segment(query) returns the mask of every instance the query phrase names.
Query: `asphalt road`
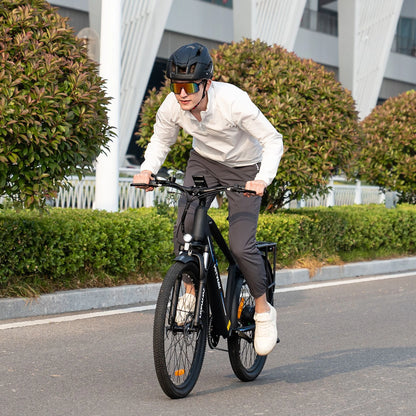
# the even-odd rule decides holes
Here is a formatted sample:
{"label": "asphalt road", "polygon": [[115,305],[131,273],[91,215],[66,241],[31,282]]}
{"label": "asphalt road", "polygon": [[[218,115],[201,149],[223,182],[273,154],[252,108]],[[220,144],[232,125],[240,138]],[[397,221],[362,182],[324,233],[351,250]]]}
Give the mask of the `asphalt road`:
{"label": "asphalt road", "polygon": [[255,382],[242,383],[233,375],[226,352],[208,350],[198,384],[189,397],[181,400],[171,400],[164,396],[154,374],[151,347],[153,311],[134,312],[72,321],[5,329],[4,322],[0,322],[0,415],[5,416],[29,415],[34,416],[74,415],[78,416],[183,415],[224,415],[369,416],[416,415],[416,275],[399,278],[325,287],[306,286],[314,290],[296,290],[277,293],[279,330],[282,341],[268,358],[264,371]]}

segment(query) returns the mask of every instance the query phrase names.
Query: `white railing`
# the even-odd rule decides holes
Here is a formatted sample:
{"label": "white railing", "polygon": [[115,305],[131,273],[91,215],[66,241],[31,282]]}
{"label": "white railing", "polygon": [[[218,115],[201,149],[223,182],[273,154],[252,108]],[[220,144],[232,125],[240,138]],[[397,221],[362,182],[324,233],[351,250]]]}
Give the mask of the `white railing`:
{"label": "white railing", "polygon": [[[68,181],[72,186],[68,189],[61,188],[58,193],[57,197],[52,205],[57,207],[66,208],[72,208],[95,209],[95,177],[86,177],[81,180],[75,177],[71,177]],[[158,188],[153,192],[147,192],[130,186],[133,178],[125,178],[121,177],[119,180],[119,210],[125,210],[129,208],[150,207],[154,205],[156,201],[165,202],[169,196],[167,190]]]}
{"label": "white railing", "polygon": [[[362,204],[368,204],[372,203],[379,204],[384,203],[385,199],[385,195],[376,186],[363,186],[359,181],[354,185],[335,183],[337,182],[346,181],[341,178],[333,178],[330,182],[330,190],[329,194],[323,197],[312,198],[288,204],[287,208],[304,207],[331,206]],[[73,186],[68,189],[60,189],[57,197],[54,201],[53,205],[58,207],[67,208],[80,208],[93,209],[95,196],[95,177],[85,177],[80,181],[77,177],[72,177],[68,180]],[[127,177],[119,179],[119,209],[124,210],[131,208],[148,207],[152,206],[157,202],[170,202],[170,197],[171,193],[166,189],[156,188],[154,192],[147,192],[130,186],[131,178]]]}
{"label": "white railing", "polygon": [[385,194],[378,189],[380,188],[373,186],[363,186],[359,180],[353,185],[345,184],[345,179],[341,177],[333,177],[329,184],[330,192],[325,196],[298,201],[294,201],[289,204],[289,208],[298,207],[336,206],[360,204],[381,204],[385,202]]}

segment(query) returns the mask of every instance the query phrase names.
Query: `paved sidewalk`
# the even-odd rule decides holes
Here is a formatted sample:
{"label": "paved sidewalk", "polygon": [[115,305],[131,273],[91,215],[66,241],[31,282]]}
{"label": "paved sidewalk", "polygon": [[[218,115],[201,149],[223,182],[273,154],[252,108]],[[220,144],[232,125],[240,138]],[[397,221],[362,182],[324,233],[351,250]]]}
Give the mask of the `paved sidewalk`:
{"label": "paved sidewalk", "polygon": [[[160,284],[146,284],[144,285],[128,285],[111,288],[86,289],[60,292],[44,295],[37,298],[12,298],[0,299],[0,320],[58,314],[117,307],[124,307],[156,301]],[[340,266],[326,266],[316,270],[312,277],[308,269],[285,269],[277,271],[276,276],[277,286],[284,286],[302,283],[340,279],[403,272],[416,270],[416,257],[405,257],[407,258],[350,263]]]}

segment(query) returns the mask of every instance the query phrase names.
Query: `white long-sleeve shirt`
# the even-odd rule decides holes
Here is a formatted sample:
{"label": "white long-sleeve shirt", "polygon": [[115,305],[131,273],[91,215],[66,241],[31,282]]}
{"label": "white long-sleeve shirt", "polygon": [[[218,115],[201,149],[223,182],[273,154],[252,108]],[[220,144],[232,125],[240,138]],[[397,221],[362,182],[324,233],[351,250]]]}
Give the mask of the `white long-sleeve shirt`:
{"label": "white long-sleeve shirt", "polygon": [[251,100],[246,92],[231,84],[213,81],[208,91],[208,102],[206,111],[201,111],[201,121],[197,120],[190,111],[182,110],[173,93],[168,95],[158,110],[153,134],[145,153],[145,160],[140,169],[157,173],[164,161],[171,147],[175,143],[181,127],[193,137],[193,147],[197,153],[204,157],[218,162],[230,167],[242,167],[262,162],[260,169],[254,180],[262,180],[268,185],[274,180],[283,151],[283,143],[282,136],[266,118]]}

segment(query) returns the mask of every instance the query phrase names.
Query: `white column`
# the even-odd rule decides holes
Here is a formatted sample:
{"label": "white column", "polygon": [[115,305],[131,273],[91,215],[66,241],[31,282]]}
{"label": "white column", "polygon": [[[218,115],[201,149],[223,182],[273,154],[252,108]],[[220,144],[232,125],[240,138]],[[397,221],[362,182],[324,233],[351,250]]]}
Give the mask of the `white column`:
{"label": "white column", "polygon": [[242,38],[255,39],[258,37],[256,33],[256,0],[239,0],[233,2],[233,11],[234,41],[239,42]]}
{"label": "white column", "polygon": [[233,2],[234,41],[239,41],[244,37],[252,39],[259,39],[271,45],[277,44],[282,46],[292,52],[294,46],[306,2],[306,0],[239,0]]}
{"label": "white column", "polygon": [[118,211],[119,177],[119,152],[120,96],[121,40],[121,15],[122,1],[106,0],[102,0],[101,9],[100,61],[100,75],[106,82],[106,92],[107,96],[112,97],[108,111],[109,123],[113,128],[115,135],[109,144],[109,150],[101,153],[97,159],[96,174],[95,208],[110,211]]}
{"label": "white column", "polygon": [[383,79],[403,0],[338,0],[339,39],[339,77],[342,84],[351,91],[356,103],[360,118],[365,118],[372,110],[376,104]]}
{"label": "white column", "polygon": [[[123,0],[122,21],[122,32],[121,45],[123,53],[121,59],[121,93],[120,136],[120,149],[119,160],[122,164],[130,142],[131,136],[134,130],[141,105],[156,57],[170,11],[173,0]],[[113,0],[117,4],[121,0]]]}
{"label": "white column", "polygon": [[282,46],[289,51],[293,51],[296,39],[306,2],[306,0],[263,0],[258,4],[257,19],[257,36],[269,44],[277,44]]}

